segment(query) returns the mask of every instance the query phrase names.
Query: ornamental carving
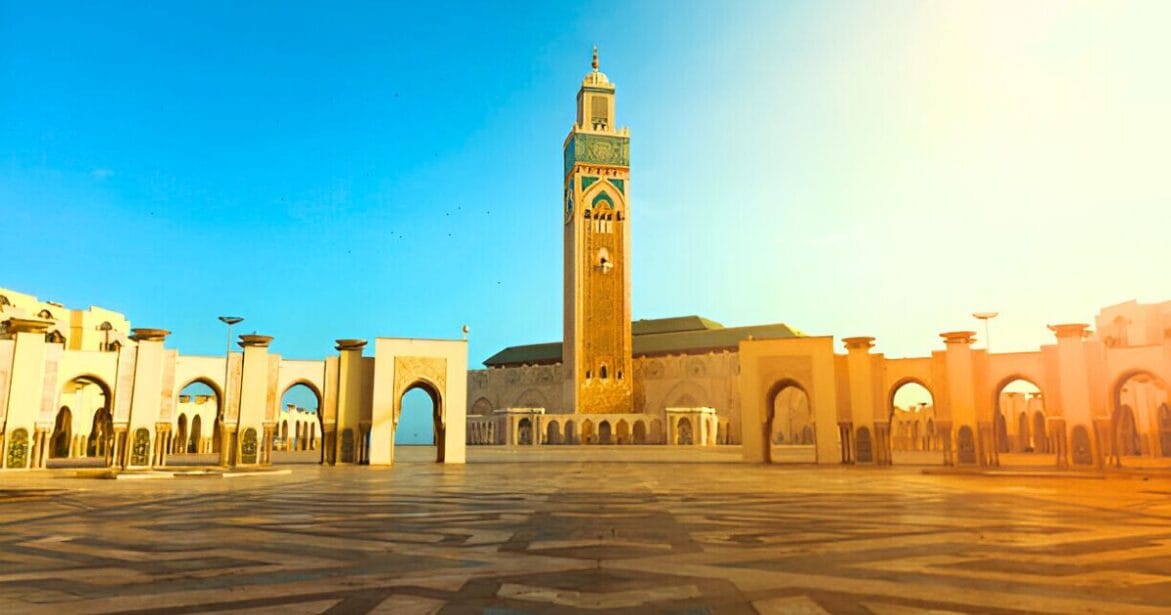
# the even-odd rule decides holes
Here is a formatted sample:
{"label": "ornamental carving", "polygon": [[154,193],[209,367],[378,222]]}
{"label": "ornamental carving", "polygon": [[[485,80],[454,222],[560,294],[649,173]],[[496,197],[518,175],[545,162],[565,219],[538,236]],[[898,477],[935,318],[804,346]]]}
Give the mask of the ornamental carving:
{"label": "ornamental carving", "polygon": [[695,378],[703,378],[706,374],[706,367],[705,363],[701,358],[694,357],[687,361],[686,370],[687,376]]}
{"label": "ornamental carving", "polygon": [[144,466],[148,465],[149,461],[150,435],[148,430],[144,428],[139,428],[135,433],[132,447],[132,451],[130,465],[135,466]]}
{"label": "ornamental carving", "polygon": [[241,445],[241,462],[244,464],[253,464],[257,463],[257,452],[258,448],[257,441],[257,431],[253,428],[247,428],[244,433]]}
{"label": "ornamental carving", "polygon": [[785,379],[793,380],[802,386],[811,397],[813,393],[812,385],[813,381],[812,361],[809,356],[773,356],[760,359],[760,373],[766,386]]}
{"label": "ornamental carving", "polygon": [[29,450],[28,433],[26,429],[17,429],[12,434],[9,440],[7,452],[6,468],[23,468],[27,467],[29,458],[28,455]]}
{"label": "ornamental carving", "polygon": [[576,164],[580,163],[627,167],[629,166],[629,137],[621,136],[599,135],[576,133],[566,145],[564,156],[564,174],[568,175]]}

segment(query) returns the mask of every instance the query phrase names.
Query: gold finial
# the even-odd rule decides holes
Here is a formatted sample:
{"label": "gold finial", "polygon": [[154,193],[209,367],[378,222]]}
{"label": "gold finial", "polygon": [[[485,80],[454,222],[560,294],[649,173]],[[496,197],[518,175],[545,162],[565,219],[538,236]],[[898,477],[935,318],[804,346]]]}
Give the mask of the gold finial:
{"label": "gold finial", "polygon": [[598,53],[598,49],[595,43],[593,50],[592,67],[595,72],[599,69]]}

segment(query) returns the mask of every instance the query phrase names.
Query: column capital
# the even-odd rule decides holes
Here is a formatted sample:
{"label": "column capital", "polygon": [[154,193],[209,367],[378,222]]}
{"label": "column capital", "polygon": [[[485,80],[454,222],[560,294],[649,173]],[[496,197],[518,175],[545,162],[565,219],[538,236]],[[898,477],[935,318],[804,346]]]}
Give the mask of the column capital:
{"label": "column capital", "polygon": [[31,318],[20,318],[14,317],[8,319],[4,322],[9,333],[38,333],[42,334],[47,333],[48,329],[55,324],[54,321]]}
{"label": "column capital", "polygon": [[273,339],[272,336],[253,334],[249,334],[245,335],[240,335],[238,345],[243,348],[253,347],[266,348],[268,347]]}
{"label": "column capital", "polygon": [[1064,324],[1048,325],[1048,328],[1053,331],[1057,339],[1073,338],[1082,340],[1089,325],[1085,323],[1068,323]]}
{"label": "column capital", "polygon": [[367,340],[359,339],[337,339],[335,349],[339,351],[360,351],[368,344]]}
{"label": "column capital", "polygon": [[136,342],[151,341],[155,341],[162,342],[170,334],[169,330],[150,328],[133,328],[130,338]]}
{"label": "column capital", "polygon": [[875,338],[867,336],[845,337],[842,340],[847,350],[867,350],[873,347]]}
{"label": "column capital", "polygon": [[944,340],[947,345],[959,344],[966,345],[971,345],[974,341],[975,331],[952,331],[950,332],[944,332],[939,334]]}

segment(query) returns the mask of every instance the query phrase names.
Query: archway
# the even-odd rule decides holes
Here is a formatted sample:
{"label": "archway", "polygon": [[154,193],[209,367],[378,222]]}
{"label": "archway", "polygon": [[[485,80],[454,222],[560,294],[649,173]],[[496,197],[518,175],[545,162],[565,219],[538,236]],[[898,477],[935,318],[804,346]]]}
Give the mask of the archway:
{"label": "archway", "polygon": [[50,447],[50,458],[69,458],[71,454],[73,429],[72,431],[72,413],[67,406],[62,406],[58,412],[56,417],[54,429],[52,433]]}
{"label": "archway", "polygon": [[[318,448],[315,440],[317,429],[310,427],[319,423],[321,419],[319,411],[322,402],[321,393],[310,383],[299,381],[288,386],[282,394],[279,412],[282,425],[274,451],[283,451],[295,453],[312,451]],[[319,455],[307,454],[281,454],[274,457],[274,461],[286,461],[311,462],[318,459]],[[290,423],[294,426],[289,430],[286,423]]]}
{"label": "archway", "polygon": [[1122,376],[1114,386],[1111,413],[1111,442],[1101,444],[1105,452],[1109,452],[1115,465],[1120,465],[1123,457],[1144,455],[1155,456],[1171,456],[1171,449],[1164,445],[1166,427],[1163,409],[1171,402],[1170,390],[1164,380],[1147,371],[1136,370]]}
{"label": "archway", "polygon": [[523,445],[533,445],[534,432],[531,418],[525,417],[519,420],[517,426],[517,443]]}
{"label": "archway", "polygon": [[[50,442],[50,458],[55,460],[54,466],[71,465],[108,465],[113,462],[113,431],[109,408],[111,398],[109,386],[94,375],[77,376],[65,383],[61,390],[58,409]],[[86,426],[90,427],[89,434],[84,431]],[[86,456],[94,459],[85,461]]]}
{"label": "archway", "polygon": [[957,460],[959,464],[970,465],[977,463],[975,438],[972,428],[968,425],[964,425],[958,429],[956,443],[957,451]]}
{"label": "archway", "polygon": [[613,444],[612,437],[612,429],[608,420],[602,420],[598,426],[598,435],[599,443],[604,445]]}
{"label": "archway", "polygon": [[96,412],[93,419],[90,433],[87,442],[86,452],[88,457],[102,457],[107,459],[111,456],[114,436],[111,414],[107,408],[103,407]]}
{"label": "archway", "polygon": [[190,432],[187,440],[184,445],[187,453],[197,453],[201,452],[199,448],[201,442],[203,442],[202,427],[201,417],[197,415],[191,419],[190,428]]}
{"label": "archway", "polygon": [[626,420],[620,419],[616,426],[615,436],[617,444],[630,444],[630,438],[629,425]]}
{"label": "archway", "polygon": [[867,426],[862,426],[857,429],[856,438],[856,461],[860,463],[872,463],[874,459],[873,445],[870,430]]}
{"label": "archway", "polygon": [[995,418],[997,430],[997,445],[1001,465],[1036,465],[1039,461],[1037,457],[1051,452],[1042,392],[1034,381],[1014,376],[1004,380],[996,389],[994,395]]}
{"label": "archway", "polygon": [[561,435],[559,429],[558,421],[552,420],[548,422],[546,429],[546,436],[545,443],[550,445],[555,444],[561,444]]}
{"label": "archway", "polygon": [[180,413],[177,423],[177,427],[174,438],[171,445],[171,454],[174,455],[186,454],[188,441],[188,423],[186,414]]}
{"label": "archway", "polygon": [[400,412],[395,430],[395,462],[426,461],[432,458],[441,464],[444,460],[444,428],[441,412],[441,398],[435,387],[427,382],[419,380],[405,389],[400,401]]}
{"label": "archway", "polygon": [[811,463],[816,461],[815,432],[816,428],[810,400],[805,389],[792,380],[784,380],[775,384],[770,390],[767,402],[768,417],[765,428],[768,440],[766,463],[779,462],[802,462]]}
{"label": "archway", "polygon": [[934,395],[924,382],[916,379],[903,379],[891,389],[888,399],[891,463],[906,464],[938,464],[943,462],[941,442],[919,430],[916,426],[933,422],[935,417]]}
{"label": "archway", "polygon": [[[190,464],[213,464],[219,462],[218,454],[221,449],[221,394],[218,385],[206,379],[200,378],[189,382],[179,389],[176,415],[186,417],[189,431],[186,438],[185,459],[174,459],[169,462],[177,465]],[[211,426],[210,430],[203,429],[203,425]]]}
{"label": "archway", "polygon": [[1071,438],[1071,460],[1074,465],[1093,465],[1093,457],[1089,433],[1085,426],[1078,425],[1073,428]]}
{"label": "archway", "polygon": [[694,444],[693,428],[690,420],[687,416],[678,418],[676,429],[676,445],[690,445]]}
{"label": "archway", "polygon": [[641,420],[637,420],[634,424],[633,429],[633,444],[647,444],[647,432],[645,422]]}
{"label": "archway", "polygon": [[575,423],[572,419],[565,421],[564,436],[564,442],[567,444],[577,444],[577,439],[575,429]]}
{"label": "archway", "polygon": [[582,423],[581,427],[580,442],[583,444],[593,444],[597,442],[594,434],[594,425],[590,419],[585,419]]}

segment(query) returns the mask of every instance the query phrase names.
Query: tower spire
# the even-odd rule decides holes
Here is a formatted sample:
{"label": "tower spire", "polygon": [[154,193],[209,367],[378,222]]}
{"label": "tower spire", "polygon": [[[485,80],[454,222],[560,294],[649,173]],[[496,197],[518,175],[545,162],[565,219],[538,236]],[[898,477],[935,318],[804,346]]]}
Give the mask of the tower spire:
{"label": "tower spire", "polygon": [[599,70],[598,49],[596,43],[593,47],[592,68],[595,72]]}

